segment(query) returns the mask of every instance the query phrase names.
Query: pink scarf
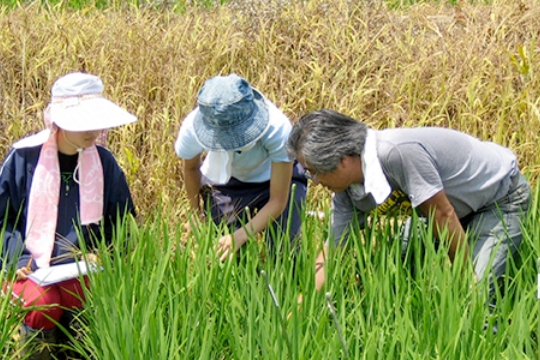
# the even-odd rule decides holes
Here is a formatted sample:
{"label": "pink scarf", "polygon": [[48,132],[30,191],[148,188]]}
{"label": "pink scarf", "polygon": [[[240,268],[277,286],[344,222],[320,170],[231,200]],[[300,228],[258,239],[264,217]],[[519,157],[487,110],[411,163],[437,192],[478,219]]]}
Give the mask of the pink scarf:
{"label": "pink scarf", "polygon": [[[29,197],[26,231],[26,247],[40,269],[49,267],[56,236],[56,229],[60,191],[60,172],[56,134],[54,132],[43,145],[34,174]],[[102,164],[96,146],[94,145],[79,152],[78,164],[73,175],[75,180],[79,185],[80,218],[82,226],[97,223],[103,218],[103,192],[104,182]]]}

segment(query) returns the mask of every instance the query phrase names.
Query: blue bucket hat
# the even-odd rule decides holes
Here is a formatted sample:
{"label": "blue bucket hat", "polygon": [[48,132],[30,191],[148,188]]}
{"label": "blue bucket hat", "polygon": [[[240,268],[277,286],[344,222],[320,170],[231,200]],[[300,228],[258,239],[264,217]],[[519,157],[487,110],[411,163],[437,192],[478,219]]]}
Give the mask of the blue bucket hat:
{"label": "blue bucket hat", "polygon": [[194,128],[197,139],[202,146],[210,150],[236,150],[250,144],[261,137],[269,125],[269,115],[268,108],[261,93],[251,87],[245,79],[235,74],[225,76],[218,76],[207,80],[199,92],[197,101],[199,110],[194,119]]}

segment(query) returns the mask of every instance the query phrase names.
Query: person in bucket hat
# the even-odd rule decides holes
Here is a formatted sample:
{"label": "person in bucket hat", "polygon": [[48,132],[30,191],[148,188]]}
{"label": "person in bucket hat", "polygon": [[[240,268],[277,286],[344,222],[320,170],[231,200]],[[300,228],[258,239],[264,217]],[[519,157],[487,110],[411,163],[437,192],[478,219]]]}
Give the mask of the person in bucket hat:
{"label": "person in bucket hat", "polygon": [[44,113],[45,130],[16,142],[5,158],[0,171],[0,226],[4,228],[3,269],[16,268],[16,279],[11,286],[12,293],[25,306],[48,306],[42,310],[32,310],[27,313],[20,331],[22,343],[31,351],[35,350],[28,359],[51,359],[49,347],[41,343],[54,343],[58,341],[57,323],[70,318],[75,310],[82,307],[84,282],[76,278],[48,286],[42,286],[27,277],[35,270],[77,261],[75,250],[81,247],[80,241],[84,240],[86,249],[91,250],[104,233],[106,243],[110,243],[114,226],[119,214],[135,213],[130,191],[123,172],[110,152],[101,146],[96,146],[96,142],[105,130],[134,122],[137,118],[102,96],[103,84],[99,77],[89,74],[74,72],[59,78],[51,89],[51,101]]}
{"label": "person in bucket hat", "polygon": [[247,80],[233,73],[227,76],[217,76],[206,81],[198,93],[197,106],[182,122],[175,144],[175,152],[183,160],[184,185],[192,208],[199,215],[202,209],[209,209],[214,223],[224,222],[235,229],[233,233],[219,238],[217,246],[218,255],[222,261],[247,242],[250,237],[263,231],[271,224],[275,231],[268,231],[266,237],[270,247],[278,245],[270,234],[288,234],[287,241],[294,242],[300,227],[300,209],[306,197],[307,184],[302,167],[287,156],[286,143],[292,126],[288,118],[271,102],[249,84]]}

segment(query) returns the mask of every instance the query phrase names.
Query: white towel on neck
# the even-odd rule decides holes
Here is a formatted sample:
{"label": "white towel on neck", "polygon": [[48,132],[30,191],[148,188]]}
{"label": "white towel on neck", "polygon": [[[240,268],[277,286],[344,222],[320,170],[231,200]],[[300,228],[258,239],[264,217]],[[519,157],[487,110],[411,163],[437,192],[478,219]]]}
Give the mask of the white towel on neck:
{"label": "white towel on neck", "polygon": [[214,151],[209,151],[200,169],[203,175],[209,179],[214,183],[219,185],[228,183],[228,182],[232,176],[232,164],[235,152],[239,153],[248,151],[252,149],[260,138],[265,134],[263,133],[256,139],[243,147],[233,151],[220,150]]}
{"label": "white towel on neck", "polygon": [[232,163],[234,155],[234,151],[209,151],[200,169],[203,175],[216,184],[226,184],[230,179],[232,175]]}
{"label": "white towel on neck", "polygon": [[374,130],[368,128],[367,133],[366,140],[362,154],[362,168],[364,176],[364,184],[365,194],[370,193],[378,205],[382,204],[387,199],[391,192],[391,188],[383,172],[382,167],[378,158],[376,144],[376,135]]}

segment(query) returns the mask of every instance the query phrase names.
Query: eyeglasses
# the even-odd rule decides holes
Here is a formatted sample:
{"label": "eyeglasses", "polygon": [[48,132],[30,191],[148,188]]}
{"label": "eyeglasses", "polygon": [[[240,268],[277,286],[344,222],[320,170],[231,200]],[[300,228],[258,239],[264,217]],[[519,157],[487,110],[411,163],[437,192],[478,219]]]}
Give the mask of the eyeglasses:
{"label": "eyeglasses", "polygon": [[309,169],[305,169],[305,177],[309,180],[316,182],[317,182],[317,177],[319,174],[318,172],[314,172],[314,171]]}

